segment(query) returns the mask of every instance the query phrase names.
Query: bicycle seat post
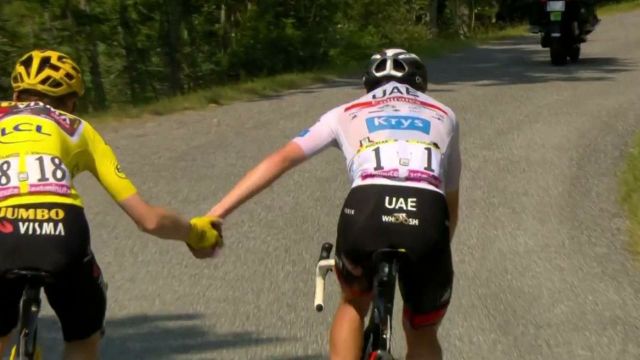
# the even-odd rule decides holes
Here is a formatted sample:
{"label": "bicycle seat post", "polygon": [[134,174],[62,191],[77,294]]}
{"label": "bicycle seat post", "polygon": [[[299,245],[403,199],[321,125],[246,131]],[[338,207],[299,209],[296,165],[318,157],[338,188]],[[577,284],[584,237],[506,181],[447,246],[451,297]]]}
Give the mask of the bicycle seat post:
{"label": "bicycle seat post", "polygon": [[41,289],[45,284],[53,281],[53,276],[46,272],[27,270],[14,270],[9,272],[4,276],[7,278],[16,279],[25,283],[21,304],[20,323],[20,341],[19,354],[28,358],[32,358],[36,352],[37,322],[41,307]]}

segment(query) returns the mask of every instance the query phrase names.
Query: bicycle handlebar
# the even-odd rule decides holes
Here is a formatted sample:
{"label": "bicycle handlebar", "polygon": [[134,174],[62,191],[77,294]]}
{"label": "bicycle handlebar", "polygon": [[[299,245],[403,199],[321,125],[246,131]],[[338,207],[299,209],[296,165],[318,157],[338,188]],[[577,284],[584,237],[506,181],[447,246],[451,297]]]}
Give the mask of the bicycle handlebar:
{"label": "bicycle handlebar", "polygon": [[318,263],[316,267],[316,280],[315,295],[314,306],[317,312],[322,312],[324,309],[324,305],[323,301],[324,295],[325,279],[328,272],[332,270],[335,265],[335,259],[329,259],[333,244],[327,242],[322,245],[321,252]]}
{"label": "bicycle handlebar", "polygon": [[324,260],[329,258],[332,250],[333,248],[333,244],[328,242],[326,242],[322,245],[321,249],[320,258],[319,256],[319,261]]}

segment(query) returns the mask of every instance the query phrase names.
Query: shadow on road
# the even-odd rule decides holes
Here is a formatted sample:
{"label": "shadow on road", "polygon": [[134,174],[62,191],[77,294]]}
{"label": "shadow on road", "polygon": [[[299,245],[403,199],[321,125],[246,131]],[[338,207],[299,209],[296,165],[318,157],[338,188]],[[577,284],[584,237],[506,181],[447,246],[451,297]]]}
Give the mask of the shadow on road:
{"label": "shadow on road", "polygon": [[350,87],[358,89],[362,89],[362,81],[358,78],[337,78],[332,80],[322,83],[299,89],[295,89],[276,94],[270,95],[264,95],[248,101],[246,102],[258,102],[268,100],[273,100],[281,98],[287,96],[297,94],[310,94],[318,92],[325,89],[333,89],[337,88]]}
{"label": "shadow on road", "polygon": [[[590,42],[583,44],[582,57],[578,63],[555,67],[550,64],[548,49],[540,48],[538,36],[523,36],[510,39],[490,42],[479,47],[475,47],[427,61],[429,73],[430,93],[447,92],[452,91],[439,85],[463,84],[467,83],[474,86],[494,86],[520,84],[530,84],[554,81],[607,81],[613,79],[617,73],[625,72],[637,68],[638,64],[628,59],[612,57],[592,57],[589,52]],[[311,94],[324,89],[350,87],[362,90],[362,84],[358,75],[351,78],[343,78],[301,89],[293,90],[278,94],[256,98],[252,101],[272,100],[294,94]]]}
{"label": "shadow on road", "polygon": [[[108,320],[106,326],[106,335],[102,347],[102,358],[107,360],[112,359],[172,359],[179,355],[209,353],[224,349],[257,346],[262,344],[285,341],[285,339],[274,337],[263,337],[251,332],[212,333],[201,326],[202,316],[195,314],[172,314],[168,315],[138,315]],[[40,323],[39,340],[46,352],[57,355],[61,353],[62,339],[60,328],[57,319],[53,317],[42,317]]]}
{"label": "shadow on road", "polygon": [[552,81],[604,81],[612,79],[618,73],[632,70],[638,65],[630,60],[611,57],[589,57],[589,42],[583,45],[582,52],[582,57],[578,63],[557,67],[550,64],[548,50],[540,47],[538,43],[538,38],[534,36],[528,36],[493,42],[485,45],[467,50],[428,62],[428,67],[430,71],[430,83],[438,85],[473,83],[477,86],[491,86],[538,83]]}

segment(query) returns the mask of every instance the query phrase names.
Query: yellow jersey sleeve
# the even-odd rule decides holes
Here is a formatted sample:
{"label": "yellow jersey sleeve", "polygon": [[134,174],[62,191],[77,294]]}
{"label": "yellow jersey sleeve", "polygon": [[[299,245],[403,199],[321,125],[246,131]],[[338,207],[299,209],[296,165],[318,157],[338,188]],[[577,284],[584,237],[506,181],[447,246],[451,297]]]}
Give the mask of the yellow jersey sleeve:
{"label": "yellow jersey sleeve", "polygon": [[122,171],[115,155],[112,149],[99,134],[86,120],[83,125],[82,133],[86,143],[86,151],[81,152],[82,159],[80,159],[86,170],[90,171],[96,178],[110,195],[117,201],[123,200],[138,192],[133,184]]}

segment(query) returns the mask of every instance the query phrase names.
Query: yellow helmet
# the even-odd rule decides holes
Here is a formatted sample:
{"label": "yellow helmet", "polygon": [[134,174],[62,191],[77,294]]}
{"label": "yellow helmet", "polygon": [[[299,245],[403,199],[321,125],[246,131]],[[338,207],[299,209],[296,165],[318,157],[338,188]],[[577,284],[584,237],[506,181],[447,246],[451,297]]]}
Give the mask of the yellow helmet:
{"label": "yellow helmet", "polygon": [[81,96],[84,94],[84,84],[79,67],[72,61],[70,57],[62,53],[52,50],[35,50],[26,54],[17,62],[11,77],[11,81],[14,91],[29,90],[34,90],[52,96],[60,96],[74,92]]}

